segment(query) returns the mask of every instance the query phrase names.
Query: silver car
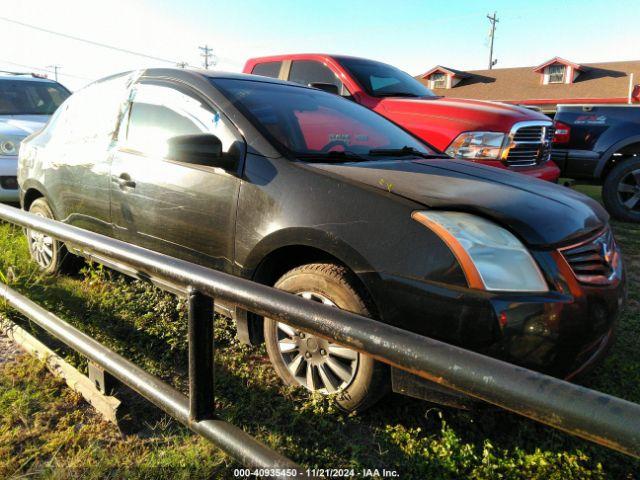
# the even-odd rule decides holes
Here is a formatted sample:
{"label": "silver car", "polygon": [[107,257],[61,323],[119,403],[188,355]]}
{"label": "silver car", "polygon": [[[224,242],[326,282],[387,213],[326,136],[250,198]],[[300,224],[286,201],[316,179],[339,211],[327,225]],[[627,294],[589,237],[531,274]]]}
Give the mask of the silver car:
{"label": "silver car", "polygon": [[19,202],[19,196],[17,178],[17,165],[20,142],[26,137],[42,128],[56,109],[71,94],[66,88],[52,80],[37,77],[31,74],[21,74],[5,73],[0,75],[0,202]]}

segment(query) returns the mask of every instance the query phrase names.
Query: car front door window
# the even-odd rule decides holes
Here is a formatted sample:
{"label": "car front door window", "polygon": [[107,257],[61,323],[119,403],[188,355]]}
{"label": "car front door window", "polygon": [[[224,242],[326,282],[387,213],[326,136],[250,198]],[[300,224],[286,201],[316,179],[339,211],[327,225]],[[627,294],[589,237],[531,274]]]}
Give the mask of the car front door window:
{"label": "car front door window", "polygon": [[184,163],[167,157],[168,143],[173,137],[198,134],[213,134],[219,138],[225,155],[232,155],[237,159],[244,150],[242,137],[222,113],[185,88],[153,83],[143,83],[137,85],[132,95],[128,121],[120,130],[120,148],[112,166],[111,207],[114,225],[119,238],[162,253],[225,271],[231,271],[234,248],[235,214],[240,181],[235,172],[228,172],[220,168]]}
{"label": "car front door window", "polygon": [[225,153],[229,151],[238,140],[238,136],[234,134],[226,121],[219,112],[204,104],[198,99],[176,90],[154,85],[141,85],[134,93],[130,111],[128,127],[126,131],[126,147],[140,153],[154,157],[166,157],[168,143],[173,137],[185,135],[207,133],[215,135],[220,139]]}

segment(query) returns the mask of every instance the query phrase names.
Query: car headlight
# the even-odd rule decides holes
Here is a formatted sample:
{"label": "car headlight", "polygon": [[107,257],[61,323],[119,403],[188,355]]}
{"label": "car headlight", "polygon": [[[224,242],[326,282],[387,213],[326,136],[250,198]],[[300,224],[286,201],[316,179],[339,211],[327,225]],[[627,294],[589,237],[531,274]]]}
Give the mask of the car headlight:
{"label": "car headlight", "polygon": [[505,137],[505,133],[475,131],[477,132],[466,132],[459,135],[450,145],[446,150],[447,155],[457,158],[473,160],[499,159],[504,141]]}
{"label": "car headlight", "polygon": [[0,154],[5,155],[17,155],[18,153],[18,149],[16,143],[10,140],[2,139],[0,137]]}
{"label": "car headlight", "polygon": [[417,211],[412,214],[412,218],[426,226],[439,236],[451,250],[461,265],[470,287],[493,291],[528,292],[547,292],[548,287],[540,270],[528,250],[513,234],[501,227],[483,218],[468,213],[448,211]]}

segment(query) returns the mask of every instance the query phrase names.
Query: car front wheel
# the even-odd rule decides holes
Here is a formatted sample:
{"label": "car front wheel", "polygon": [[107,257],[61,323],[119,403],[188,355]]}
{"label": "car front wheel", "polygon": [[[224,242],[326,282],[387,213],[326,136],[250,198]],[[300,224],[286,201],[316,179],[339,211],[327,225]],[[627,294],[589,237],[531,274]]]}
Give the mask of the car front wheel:
{"label": "car front wheel", "polygon": [[[27,228],[26,233],[29,251],[32,259],[45,274],[52,275],[61,272],[70,272],[77,269],[78,259],[67,251],[63,243],[44,233]],[[29,212],[38,216],[50,219],[54,219],[53,213],[47,201],[43,198],[38,198],[30,205]]]}
{"label": "car front wheel", "polygon": [[[348,411],[363,410],[372,405],[389,391],[389,370],[388,366],[358,352],[271,319],[265,319],[264,331],[267,350],[275,371],[287,385],[300,385],[313,392],[324,394],[336,394],[336,401],[341,408]],[[350,311],[365,316],[370,316],[370,312],[362,298],[357,292],[352,274],[341,265],[318,263],[304,265],[288,272],[277,281],[275,287],[295,294],[307,300]]]}

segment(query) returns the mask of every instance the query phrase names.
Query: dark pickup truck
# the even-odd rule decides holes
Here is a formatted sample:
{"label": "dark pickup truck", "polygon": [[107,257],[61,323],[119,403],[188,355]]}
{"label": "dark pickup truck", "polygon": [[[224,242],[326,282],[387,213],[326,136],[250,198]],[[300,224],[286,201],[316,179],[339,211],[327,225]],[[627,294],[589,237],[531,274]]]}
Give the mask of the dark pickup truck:
{"label": "dark pickup truck", "polygon": [[560,168],[562,176],[579,180],[585,180],[603,185],[602,195],[604,204],[611,215],[619,219],[632,222],[640,222],[640,105],[560,105],[555,116],[555,134],[552,153],[552,158]]}

